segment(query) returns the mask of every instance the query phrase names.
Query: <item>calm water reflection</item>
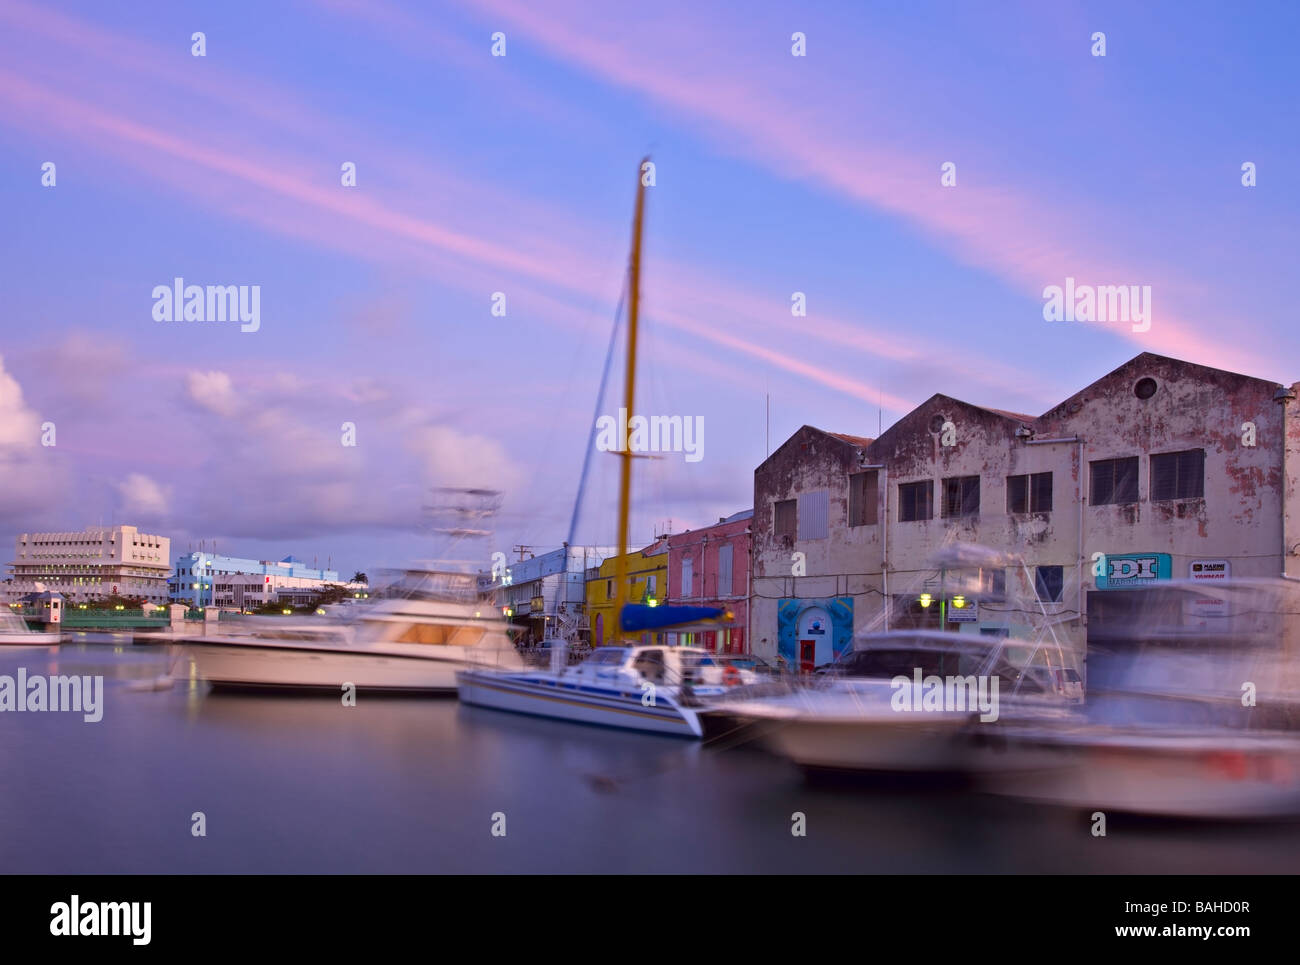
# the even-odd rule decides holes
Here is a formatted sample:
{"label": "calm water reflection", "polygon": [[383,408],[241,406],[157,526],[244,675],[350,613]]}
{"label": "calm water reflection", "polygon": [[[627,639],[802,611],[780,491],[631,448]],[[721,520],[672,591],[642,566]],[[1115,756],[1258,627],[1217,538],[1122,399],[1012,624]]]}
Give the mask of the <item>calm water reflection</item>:
{"label": "calm water reflection", "polygon": [[[104,674],[105,716],[97,725],[64,713],[0,713],[0,868],[9,873],[208,872],[1077,872],[1216,873],[1295,872],[1300,863],[1300,825],[1244,828],[1112,822],[1108,838],[1092,838],[1085,816],[956,791],[806,785],[796,770],[749,747],[718,750],[697,744],[495,713],[442,700],[360,698],[354,709],[328,698],[211,696],[165,648],[115,644],[111,637],[92,638],[54,650],[0,650],[0,672]],[[169,691],[147,691],[145,682],[171,669],[181,681]],[[191,837],[191,813],[206,814],[207,837]],[[791,836],[791,813],[806,814],[807,837]],[[490,835],[494,811],[506,814],[506,837]]]}

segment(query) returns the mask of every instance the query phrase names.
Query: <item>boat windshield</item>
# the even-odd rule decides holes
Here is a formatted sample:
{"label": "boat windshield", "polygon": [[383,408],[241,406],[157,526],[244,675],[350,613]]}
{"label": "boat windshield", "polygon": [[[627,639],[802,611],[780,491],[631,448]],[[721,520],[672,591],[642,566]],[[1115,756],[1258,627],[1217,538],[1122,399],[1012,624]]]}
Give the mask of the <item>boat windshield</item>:
{"label": "boat windshield", "polygon": [[898,648],[883,648],[849,652],[834,665],[833,671],[848,677],[890,679],[900,675],[911,678],[918,669],[923,676],[937,675],[942,676],[975,674],[980,668],[981,660],[969,653],[924,649]]}
{"label": "boat windshield", "polygon": [[612,666],[621,665],[625,660],[628,652],[625,648],[617,647],[599,647],[583,661],[583,665],[592,666]]}

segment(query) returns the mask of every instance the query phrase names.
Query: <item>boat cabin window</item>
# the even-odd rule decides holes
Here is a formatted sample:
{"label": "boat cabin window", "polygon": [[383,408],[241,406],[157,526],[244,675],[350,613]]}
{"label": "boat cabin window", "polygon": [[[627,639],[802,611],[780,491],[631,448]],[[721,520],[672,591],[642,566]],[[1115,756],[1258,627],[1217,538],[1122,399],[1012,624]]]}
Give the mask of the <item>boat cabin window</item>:
{"label": "boat cabin window", "polygon": [[621,665],[626,658],[626,650],[622,648],[615,648],[603,647],[598,649],[583,662],[587,665],[604,666]]}
{"label": "boat cabin window", "polygon": [[473,646],[481,640],[485,632],[484,627],[426,624],[411,624],[396,638],[396,642],[460,646]]}
{"label": "boat cabin window", "polygon": [[666,670],[663,652],[658,650],[641,651],[635,660],[634,667],[638,672],[648,680],[658,683],[664,682]]}

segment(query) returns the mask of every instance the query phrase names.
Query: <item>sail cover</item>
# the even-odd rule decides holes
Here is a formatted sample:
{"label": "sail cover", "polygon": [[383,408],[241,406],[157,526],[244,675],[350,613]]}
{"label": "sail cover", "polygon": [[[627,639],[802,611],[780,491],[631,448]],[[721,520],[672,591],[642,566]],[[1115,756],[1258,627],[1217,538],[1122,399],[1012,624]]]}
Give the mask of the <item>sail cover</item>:
{"label": "sail cover", "polygon": [[732,617],[725,609],[713,607],[674,605],[649,606],[644,604],[625,604],[620,615],[620,627],[623,632],[633,633],[666,629],[682,625],[706,622],[720,622],[728,620]]}

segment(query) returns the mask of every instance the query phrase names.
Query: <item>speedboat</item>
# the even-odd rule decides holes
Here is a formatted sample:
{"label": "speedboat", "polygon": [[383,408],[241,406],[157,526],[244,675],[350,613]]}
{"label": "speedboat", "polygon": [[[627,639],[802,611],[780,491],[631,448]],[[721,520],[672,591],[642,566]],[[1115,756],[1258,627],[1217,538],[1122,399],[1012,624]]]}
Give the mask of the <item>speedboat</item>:
{"label": "speedboat", "polygon": [[[704,735],[699,712],[707,700],[725,694],[732,682],[708,683],[702,677],[717,655],[703,649],[680,646],[605,646],[597,648],[581,664],[552,671],[505,672],[481,669],[462,670],[457,674],[459,699],[463,703],[495,709],[576,722],[695,738]],[[753,671],[736,669],[736,674],[750,674],[750,682],[758,680]]]}
{"label": "speedboat", "polygon": [[31,646],[49,646],[58,645],[61,641],[61,632],[38,631],[30,629],[24,620],[8,608],[0,608],[0,645]]}
{"label": "speedboat", "polygon": [[347,622],[322,618],[317,622],[240,621],[236,631],[184,639],[194,661],[197,675],[219,690],[268,690],[340,692],[347,683],[362,691],[402,694],[450,694],[456,692],[456,671],[467,667],[522,668],[524,664],[508,636],[506,624],[496,607],[478,592],[475,574],[458,571],[407,570],[385,598],[349,609],[357,611]]}
{"label": "speedboat", "polygon": [[1001,764],[1002,729],[1045,719],[1069,719],[1084,699],[1077,672],[1045,648],[976,634],[914,630],[857,635],[851,650],[825,672],[809,680],[792,680],[781,693],[772,694],[771,685],[737,689],[705,710],[708,716],[722,719],[731,728],[755,724],[766,747],[807,771],[824,770],[911,773],[959,773]]}

